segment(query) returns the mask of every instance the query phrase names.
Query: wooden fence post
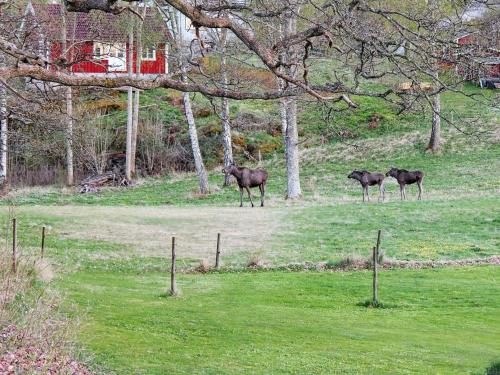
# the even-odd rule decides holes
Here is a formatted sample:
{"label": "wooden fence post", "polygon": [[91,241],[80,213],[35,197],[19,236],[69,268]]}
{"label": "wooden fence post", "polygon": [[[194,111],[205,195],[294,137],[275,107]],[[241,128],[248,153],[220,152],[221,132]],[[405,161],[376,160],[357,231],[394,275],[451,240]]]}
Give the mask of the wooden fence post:
{"label": "wooden fence post", "polygon": [[41,247],[41,259],[45,258],[44,257],[45,241],[45,226],[43,226],[42,229]]}
{"label": "wooden fence post", "polygon": [[216,254],[216,258],[215,267],[218,271],[220,268],[220,240],[221,234],[219,233],[217,233],[217,241]]}
{"label": "wooden fence post", "polygon": [[378,256],[378,252],[377,247],[373,247],[373,297],[372,306],[377,308],[378,304]]}
{"label": "wooden fence post", "polygon": [[378,257],[380,243],[381,239],[381,230],[378,230],[377,241],[376,247],[377,249],[377,255]]}
{"label": "wooden fence post", "polygon": [[175,237],[172,237],[171,259],[171,282],[170,295],[174,296],[177,295],[176,274],[176,260],[175,241]]}
{"label": "wooden fence post", "polygon": [[17,268],[16,250],[17,234],[17,225],[16,218],[12,218],[12,229],[13,233],[12,244],[12,272],[16,274]]}

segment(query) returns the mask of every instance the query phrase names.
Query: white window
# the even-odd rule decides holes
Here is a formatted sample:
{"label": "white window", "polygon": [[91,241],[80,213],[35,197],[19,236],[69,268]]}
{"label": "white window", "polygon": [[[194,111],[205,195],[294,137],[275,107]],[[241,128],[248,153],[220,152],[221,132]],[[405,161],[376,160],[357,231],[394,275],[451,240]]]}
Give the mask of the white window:
{"label": "white window", "polygon": [[93,48],[93,52],[94,58],[99,59],[107,59],[111,57],[114,58],[125,59],[126,49],[125,44],[121,43],[112,44],[106,43],[94,42]]}
{"label": "white window", "polygon": [[192,20],[190,18],[186,17],[185,20],[185,25],[186,31],[187,31],[191,30],[192,26]]}
{"label": "white window", "polygon": [[143,49],[142,56],[142,60],[151,61],[156,61],[156,49],[153,47],[144,47]]}
{"label": "white window", "polygon": [[109,50],[109,56],[121,59],[124,59],[125,57],[126,48],[125,44],[111,44]]}
{"label": "white window", "polygon": [[107,44],[102,43],[98,42],[94,42],[93,47],[93,52],[94,58],[99,59],[106,59],[109,54],[109,45]]}

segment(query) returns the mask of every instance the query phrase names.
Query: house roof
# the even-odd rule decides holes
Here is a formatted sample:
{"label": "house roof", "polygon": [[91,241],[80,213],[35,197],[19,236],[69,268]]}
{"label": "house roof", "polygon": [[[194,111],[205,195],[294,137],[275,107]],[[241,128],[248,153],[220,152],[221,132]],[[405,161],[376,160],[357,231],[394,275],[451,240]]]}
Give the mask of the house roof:
{"label": "house roof", "polygon": [[[130,26],[138,17],[130,12],[123,12],[117,15],[96,11],[92,11],[88,13],[69,12],[67,19],[67,38],[77,41],[126,42],[128,39],[128,31]],[[61,39],[62,14],[62,6],[59,4],[47,4],[33,3],[33,16],[42,29],[47,39],[57,41]],[[160,14],[156,9],[151,7],[147,9],[143,27],[143,31],[142,35],[146,42],[156,43],[163,42],[171,39],[171,35]]]}

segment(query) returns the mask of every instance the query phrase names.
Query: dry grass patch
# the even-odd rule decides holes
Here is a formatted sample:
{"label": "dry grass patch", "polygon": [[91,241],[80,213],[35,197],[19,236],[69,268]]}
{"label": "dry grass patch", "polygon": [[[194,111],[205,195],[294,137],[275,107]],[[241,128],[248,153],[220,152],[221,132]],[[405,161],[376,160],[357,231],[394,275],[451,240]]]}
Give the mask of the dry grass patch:
{"label": "dry grass patch", "polygon": [[[62,237],[76,239],[87,239],[107,241],[121,244],[134,250],[132,254],[121,254],[121,256],[165,256],[170,248],[170,237],[176,236],[179,257],[212,258],[215,254],[217,233],[221,233],[221,247],[223,256],[260,249],[267,246],[281,226],[283,211],[266,208],[227,208],[205,207],[201,208],[155,207],[107,207],[85,206],[41,207],[19,207],[23,213],[42,214],[65,218],[64,226],[53,228]],[[113,254],[94,254],[106,257]]]}

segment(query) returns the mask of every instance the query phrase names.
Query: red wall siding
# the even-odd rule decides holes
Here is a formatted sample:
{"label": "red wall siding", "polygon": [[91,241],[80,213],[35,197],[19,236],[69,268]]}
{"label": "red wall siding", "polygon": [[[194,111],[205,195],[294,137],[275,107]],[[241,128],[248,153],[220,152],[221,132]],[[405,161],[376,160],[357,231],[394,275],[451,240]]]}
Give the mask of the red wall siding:
{"label": "red wall siding", "polygon": [[92,61],[93,51],[93,42],[86,42],[78,47],[75,52],[74,60],[80,60],[82,61],[72,66],[72,72],[97,73],[107,73],[108,60],[98,60]]}
{"label": "red wall siding", "polygon": [[[80,61],[72,66],[71,71],[77,73],[106,73],[108,68],[108,60],[98,60],[92,61],[93,51],[93,42],[85,42],[74,47],[70,52],[70,59],[74,61]],[[141,61],[141,74],[165,74],[166,56],[166,44],[160,44],[156,49],[156,61]],[[51,59],[54,60],[60,58],[62,53],[61,43],[52,43],[50,51]],[[137,56],[136,52],[134,50],[133,63],[133,70],[136,74],[136,68],[135,64]],[[126,52],[127,59],[128,58],[129,48],[127,43]]]}
{"label": "red wall siding", "polygon": [[[165,44],[161,44],[156,47],[156,61],[142,60],[141,63],[141,74],[165,74],[165,63],[166,59],[165,48]],[[133,70],[135,74],[137,71],[136,66],[137,54],[134,50],[133,63]],[[127,46],[127,57],[128,55],[128,44]]]}
{"label": "red wall siding", "polygon": [[459,45],[464,45],[472,43],[474,38],[474,35],[470,34],[457,39]]}

